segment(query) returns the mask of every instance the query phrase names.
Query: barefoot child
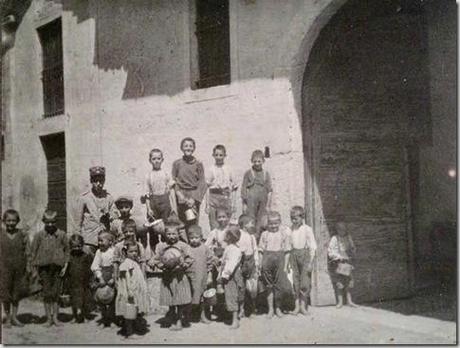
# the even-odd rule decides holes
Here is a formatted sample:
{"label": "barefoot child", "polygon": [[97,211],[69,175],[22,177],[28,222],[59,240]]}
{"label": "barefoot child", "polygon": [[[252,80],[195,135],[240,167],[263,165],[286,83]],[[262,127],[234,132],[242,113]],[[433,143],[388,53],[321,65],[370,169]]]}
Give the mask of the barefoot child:
{"label": "barefoot child", "polygon": [[[177,198],[177,203],[178,217],[185,224],[187,232],[189,226],[198,223],[201,202],[205,194],[207,187],[203,164],[197,159],[193,155],[196,148],[195,140],[191,138],[184,138],[181,142],[180,148],[183,153],[183,157],[174,162],[172,168],[172,178],[175,183],[175,191]],[[187,217],[185,212],[190,209],[194,212],[195,218]]]}
{"label": "barefoot child", "polygon": [[70,294],[72,310],[74,322],[81,323],[88,317],[90,308],[90,301],[91,291],[90,293],[91,266],[93,259],[92,255],[84,251],[84,241],[82,236],[78,234],[73,234],[69,239],[70,257],[66,275],[67,286]]}
{"label": "barefoot child", "polygon": [[356,307],[355,303],[353,302],[350,290],[353,288],[354,283],[352,275],[352,259],[356,253],[356,249],[350,234],[348,232],[345,225],[341,220],[336,224],[337,235],[332,236],[328,246],[329,272],[335,289],[337,293],[337,308],[341,308],[344,303],[344,293],[346,296],[346,301],[349,306]]}
{"label": "barefoot child", "polygon": [[214,263],[213,253],[211,251],[206,245],[202,243],[202,231],[200,227],[196,225],[192,225],[189,229],[189,241],[191,249],[191,254],[194,260],[192,265],[189,270],[189,275],[192,287],[192,305],[198,308],[200,315],[200,320],[202,323],[209,324],[210,322],[206,317],[205,305],[203,301],[203,294],[207,287],[208,283]]}
{"label": "barefoot child", "polygon": [[[91,265],[91,270],[94,274],[98,282],[98,287],[101,288],[108,286],[114,288],[116,279],[115,268],[115,251],[113,245],[114,238],[112,234],[107,232],[104,232],[99,235],[98,240],[99,249],[97,250],[93,261]],[[99,302],[98,304],[101,314],[101,323],[106,327],[110,327],[110,326],[114,319],[114,302],[112,301],[109,303],[105,302],[103,303]]]}
{"label": "barefoot child", "polygon": [[280,228],[281,222],[281,217],[279,213],[273,211],[268,213],[267,231],[263,232],[260,238],[259,245],[259,250],[261,254],[261,276],[263,284],[266,288],[269,311],[267,317],[271,319],[275,313],[279,317],[283,316],[281,309],[281,305],[285,296],[289,296],[291,292],[290,282],[287,278],[287,263],[289,259],[289,242],[288,235],[285,230]]}
{"label": "barefoot child", "polygon": [[270,174],[262,168],[265,161],[264,155],[261,150],[255,150],[252,154],[251,158],[252,166],[244,175],[243,182],[241,188],[241,194],[243,206],[243,213],[247,214],[254,218],[256,225],[256,237],[259,241],[262,225],[262,220],[271,204],[272,186]]}
{"label": "barefoot child", "polygon": [[213,150],[213,155],[215,162],[208,170],[206,180],[208,188],[206,198],[206,211],[209,217],[210,227],[211,230],[217,228],[218,224],[216,220],[216,209],[224,209],[233,214],[235,210],[235,193],[238,187],[234,180],[231,168],[226,164],[224,163],[226,155],[226,149],[224,145],[216,145]]}
{"label": "barefoot child", "polygon": [[2,221],[5,226],[5,229],[2,228],[0,239],[0,265],[1,269],[0,276],[0,294],[4,310],[6,314],[6,318],[5,327],[11,327],[12,324],[21,327],[25,325],[19,321],[17,317],[19,303],[25,286],[23,281],[26,271],[28,271],[27,258],[29,244],[27,235],[21,230],[16,227],[20,221],[19,213],[15,210],[9,209],[4,212]]}
{"label": "barefoot child", "polygon": [[225,302],[227,311],[232,312],[232,321],[231,328],[236,330],[239,326],[239,318],[238,316],[240,307],[243,303],[244,293],[244,289],[243,280],[241,272],[241,262],[242,254],[237,245],[240,238],[241,233],[238,227],[232,225],[227,229],[225,240],[227,246],[226,246],[222,260],[222,269],[218,279],[223,284],[225,293]]}
{"label": "barefoot child", "polygon": [[[253,287],[257,284],[259,265],[259,260],[258,249],[255,235],[255,228],[254,219],[248,215],[244,214],[240,216],[238,221],[240,229],[241,235],[238,245],[242,253],[242,267],[241,265],[244,288],[244,302],[240,309],[239,318],[244,317],[244,303],[249,303],[249,316],[255,309],[255,298],[257,294],[256,289]],[[250,297],[246,297],[246,290],[250,290]]]}
{"label": "barefoot child", "polygon": [[169,312],[173,315],[171,330],[181,330],[183,326],[185,306],[191,303],[192,299],[191,292],[191,285],[186,273],[194,261],[190,249],[189,245],[179,240],[179,229],[181,226],[180,222],[169,219],[165,227],[165,242],[161,242],[157,245],[154,256],[149,262],[150,267],[157,266],[163,271],[160,292],[160,305],[171,307]]}
{"label": "barefoot child", "polygon": [[312,229],[304,223],[305,212],[302,206],[294,206],[291,210],[290,215],[292,223],[290,237],[290,243],[291,247],[289,263],[293,273],[293,283],[295,298],[295,309],[290,313],[296,315],[300,313],[307,316],[308,301],[311,287],[311,275],[315,254],[317,247],[314,235]]}
{"label": "barefoot child", "polygon": [[58,319],[58,311],[59,309],[58,300],[60,293],[62,278],[65,275],[69,258],[69,246],[67,237],[65,232],[56,228],[57,216],[57,212],[49,209],[44,212],[42,219],[44,225],[44,229],[38,232],[32,243],[31,252],[32,264],[37,270],[40,278],[43,284],[43,291],[42,291],[47,321],[45,325],[49,327],[53,325],[62,326],[62,324]]}
{"label": "barefoot child", "polygon": [[139,252],[139,244],[132,242],[128,242],[125,249],[126,257],[120,266],[116,302],[116,316],[124,316],[124,333],[127,338],[134,334],[134,328],[136,321],[142,314],[147,314],[149,307],[149,298],[147,290],[147,284],[140,266],[138,262]]}

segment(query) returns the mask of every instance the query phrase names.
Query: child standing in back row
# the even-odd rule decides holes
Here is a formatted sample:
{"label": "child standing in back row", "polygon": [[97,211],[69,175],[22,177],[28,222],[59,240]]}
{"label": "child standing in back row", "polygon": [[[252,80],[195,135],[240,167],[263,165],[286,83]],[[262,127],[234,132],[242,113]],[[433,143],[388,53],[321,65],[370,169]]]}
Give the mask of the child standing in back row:
{"label": "child standing in back row", "polygon": [[[177,203],[178,217],[185,225],[187,232],[189,225],[198,224],[200,208],[201,203],[205,194],[207,188],[203,164],[193,156],[196,146],[195,140],[187,137],[182,140],[180,147],[183,153],[183,157],[174,162],[172,168],[172,178],[175,183],[175,191],[177,199]],[[194,216],[185,214],[187,211],[192,212]]]}
{"label": "child standing in back row", "polygon": [[243,181],[241,189],[241,194],[243,206],[243,213],[247,214],[254,218],[256,225],[256,238],[259,239],[262,225],[262,220],[266,214],[267,210],[270,208],[271,202],[272,189],[271,176],[263,167],[265,160],[264,153],[260,150],[255,150],[252,154],[251,158],[252,166],[244,175]]}
{"label": "child standing in back row", "polygon": [[210,226],[210,230],[215,229],[218,225],[216,218],[216,213],[217,209],[224,209],[228,211],[232,214],[235,212],[235,192],[238,186],[236,184],[234,180],[232,170],[228,165],[224,163],[226,155],[226,150],[225,146],[219,144],[214,147],[213,151],[213,155],[215,162],[209,169],[206,180],[207,181],[208,189],[206,199],[206,211],[209,217]]}
{"label": "child standing in back row", "polygon": [[295,296],[295,309],[290,313],[296,315],[300,313],[307,316],[308,301],[311,287],[311,275],[315,254],[317,247],[314,235],[312,229],[304,223],[305,212],[302,206],[294,206],[291,210],[290,214],[292,225],[291,227],[290,240],[291,247],[289,263],[293,274],[293,284]]}

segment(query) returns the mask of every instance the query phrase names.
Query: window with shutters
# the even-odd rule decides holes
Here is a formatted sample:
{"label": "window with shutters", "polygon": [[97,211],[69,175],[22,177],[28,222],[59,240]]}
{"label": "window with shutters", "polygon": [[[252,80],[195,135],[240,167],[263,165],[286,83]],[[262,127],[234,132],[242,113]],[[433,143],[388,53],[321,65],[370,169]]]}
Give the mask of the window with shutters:
{"label": "window with shutters", "polygon": [[196,0],[195,4],[196,8],[196,31],[198,66],[198,78],[194,83],[193,88],[206,88],[219,85],[230,84],[230,48],[229,25],[229,0]]}
{"label": "window with shutters", "polygon": [[64,87],[63,64],[62,31],[61,18],[55,20],[37,29],[42,49],[42,63],[43,67],[42,74],[44,112],[44,117],[50,117],[64,113]]}

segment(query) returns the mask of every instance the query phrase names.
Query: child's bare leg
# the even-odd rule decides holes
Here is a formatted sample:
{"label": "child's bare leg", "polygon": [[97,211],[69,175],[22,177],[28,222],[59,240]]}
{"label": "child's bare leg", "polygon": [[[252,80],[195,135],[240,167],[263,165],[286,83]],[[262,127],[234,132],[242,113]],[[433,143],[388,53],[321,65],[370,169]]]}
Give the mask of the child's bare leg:
{"label": "child's bare leg", "polygon": [[277,303],[275,303],[275,312],[276,316],[280,318],[284,316],[283,311],[282,313],[281,309]]}
{"label": "child's bare leg", "polygon": [[206,314],[206,307],[203,302],[202,304],[201,302],[200,307],[200,322],[206,324],[210,324],[211,322],[207,319]]}
{"label": "child's bare leg", "polygon": [[293,315],[298,315],[298,314],[300,310],[300,299],[298,298],[296,298],[295,302],[295,306],[294,310],[289,313]]}
{"label": "child's bare leg", "polygon": [[239,311],[238,314],[238,318],[240,319],[244,318],[245,314],[244,308],[245,302],[243,301],[240,305]]}
{"label": "child's bare leg", "polygon": [[351,307],[358,307],[352,300],[352,298],[351,293],[349,288],[348,288],[345,290],[346,292],[347,305]]}
{"label": "child's bare leg", "polygon": [[267,296],[267,300],[269,309],[267,316],[267,318],[271,319],[274,315],[274,295],[273,291],[270,290]]}
{"label": "child's bare leg", "polygon": [[17,317],[18,309],[18,302],[13,302],[12,304],[12,308],[11,323],[16,326],[21,327],[25,326],[24,325],[23,323],[19,321]]}
{"label": "child's bare leg", "polygon": [[6,318],[4,326],[6,328],[11,328],[12,324],[11,323],[11,311],[10,313],[11,308],[11,304],[8,302],[3,302],[3,307],[6,314]]}
{"label": "child's bare leg", "polygon": [[239,328],[239,313],[238,311],[234,311],[233,313],[232,311],[232,324],[230,328],[231,329],[235,329]]}
{"label": "child's bare leg", "polygon": [[343,289],[339,288],[337,288],[337,301],[336,308],[341,308],[343,305]]}
{"label": "child's bare leg", "polygon": [[46,327],[50,327],[53,325],[52,310],[52,303],[48,302],[44,302],[45,312],[47,320],[45,324]]}
{"label": "child's bare leg", "polygon": [[307,298],[305,297],[300,299],[300,313],[304,315],[309,315],[309,313],[307,309],[308,305],[307,304]]}
{"label": "child's bare leg", "polygon": [[53,314],[52,318],[53,322],[56,326],[60,326],[64,325],[58,320],[59,307],[59,304],[57,302],[53,302],[52,305]]}
{"label": "child's bare leg", "polygon": [[78,308],[74,306],[72,306],[72,312],[73,318],[72,323],[77,323],[78,321]]}

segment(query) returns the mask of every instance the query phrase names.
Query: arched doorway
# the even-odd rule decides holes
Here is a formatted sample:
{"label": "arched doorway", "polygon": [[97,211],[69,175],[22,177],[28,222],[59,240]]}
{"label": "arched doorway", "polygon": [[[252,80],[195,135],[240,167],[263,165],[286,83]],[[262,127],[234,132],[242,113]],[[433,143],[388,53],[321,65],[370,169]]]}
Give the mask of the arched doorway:
{"label": "arched doorway", "polygon": [[408,296],[411,292],[413,280],[413,252],[411,188],[417,178],[411,167],[413,150],[430,128],[428,78],[425,47],[426,43],[423,13],[418,1],[400,1],[368,2],[365,6],[362,1],[350,0],[336,13],[322,30],[311,51],[305,72],[302,89],[303,131],[308,176],[312,184],[307,186],[306,205],[311,207],[311,217],[319,247],[313,283],[312,303],[320,305],[334,303],[335,299],[327,272],[327,244],[338,220],[344,220],[359,250],[355,262],[355,296],[358,301],[371,301]]}

